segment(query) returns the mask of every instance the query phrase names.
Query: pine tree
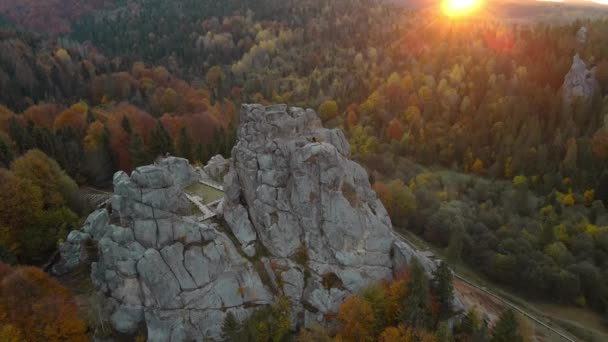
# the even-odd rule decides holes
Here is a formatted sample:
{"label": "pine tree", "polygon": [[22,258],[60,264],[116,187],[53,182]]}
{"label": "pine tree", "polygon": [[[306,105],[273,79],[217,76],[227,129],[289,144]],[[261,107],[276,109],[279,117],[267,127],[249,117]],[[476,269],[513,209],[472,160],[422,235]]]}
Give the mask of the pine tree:
{"label": "pine tree", "polygon": [[9,135],[15,143],[19,153],[24,153],[30,149],[34,148],[32,139],[29,135],[26,129],[13,117],[9,120]]}
{"label": "pine tree", "polygon": [[509,309],[502,313],[492,332],[491,342],[521,342],[524,340],[519,333],[518,324],[517,319],[514,312]]}
{"label": "pine tree", "polygon": [[157,124],[152,132],[149,150],[150,157],[155,158],[159,156],[163,156],[165,154],[173,154],[173,143],[169,134],[166,130],[162,123],[159,120]]}
{"label": "pine tree", "polygon": [[178,149],[178,155],[183,158],[185,158],[189,160],[192,160],[192,143],[187,130],[184,126],[180,132],[180,136],[178,142],[177,151]]}
{"label": "pine tree", "polygon": [[202,164],[206,164],[209,159],[207,149],[207,145],[204,145],[199,143],[196,147],[194,155],[195,159]]}
{"label": "pine tree", "polygon": [[116,164],[111,150],[110,141],[110,130],[105,126],[98,145],[95,150],[86,154],[86,172],[87,176],[92,183],[98,186],[106,186],[112,181],[112,177],[116,169]]}
{"label": "pine tree", "polygon": [[54,158],[56,155],[55,138],[51,132],[47,129],[43,127],[37,126],[31,124],[28,128],[28,133],[32,138],[33,143],[35,147],[41,150],[46,154]]}
{"label": "pine tree", "polygon": [[440,342],[448,342],[452,341],[453,338],[448,325],[446,321],[439,323],[436,334],[437,336],[437,341]]}
{"label": "pine tree", "polygon": [[403,310],[400,315],[400,321],[407,326],[424,329],[430,328],[432,324],[431,299],[429,288],[429,282],[424,270],[418,261],[415,258],[411,263],[409,279],[407,287],[407,293],[404,299],[403,306]]}
{"label": "pine tree", "polygon": [[125,116],[123,115],[122,119],[121,124],[122,129],[127,133],[131,135],[132,131],[131,125],[129,119]]}
{"label": "pine tree", "polygon": [[441,262],[438,268],[433,273],[432,287],[434,295],[437,296],[441,309],[439,317],[439,321],[447,320],[452,316],[453,312],[452,302],[454,293],[453,284],[453,278],[452,273],[449,267],[445,262]]}
{"label": "pine tree", "polygon": [[8,168],[9,167],[11,162],[14,158],[14,155],[12,150],[8,142],[0,136],[0,167],[4,167]]}
{"label": "pine tree", "polygon": [[461,255],[463,246],[464,234],[463,230],[460,228],[458,228],[451,234],[448,246],[446,249],[446,253],[448,260],[457,261],[461,259]]}
{"label": "pine tree", "polygon": [[150,161],[145,149],[143,141],[138,133],[133,133],[132,138],[131,136],[129,147],[129,151],[131,159],[131,164],[133,169],[134,169],[140,166],[148,164]]}
{"label": "pine tree", "polygon": [[96,120],[94,115],[93,114],[89,109],[87,112],[87,124],[91,124],[92,123]]}
{"label": "pine tree", "polygon": [[241,325],[232,312],[229,312],[226,317],[223,323],[222,328],[222,340],[228,342],[236,342],[241,340],[242,334],[242,329]]}

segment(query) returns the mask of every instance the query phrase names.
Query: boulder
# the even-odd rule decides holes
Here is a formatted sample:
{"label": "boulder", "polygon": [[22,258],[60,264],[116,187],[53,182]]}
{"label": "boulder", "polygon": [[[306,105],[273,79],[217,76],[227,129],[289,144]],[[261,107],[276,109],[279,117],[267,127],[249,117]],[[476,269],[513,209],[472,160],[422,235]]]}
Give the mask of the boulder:
{"label": "boulder", "polygon": [[216,155],[209,160],[207,164],[203,169],[206,175],[207,175],[213,180],[221,183],[225,174],[228,172],[229,165],[229,161],[227,161],[224,157],[220,155]]}
{"label": "boulder", "polygon": [[139,167],[134,171],[131,176],[131,180],[138,186],[142,188],[153,189],[157,189],[166,188],[171,186],[175,183],[169,171],[165,168],[154,165],[148,165]]}
{"label": "boulder", "polygon": [[171,175],[174,184],[182,188],[186,187],[197,181],[198,177],[196,171],[192,167],[187,159],[174,157],[168,157],[160,160],[158,163],[159,166],[167,170]]}

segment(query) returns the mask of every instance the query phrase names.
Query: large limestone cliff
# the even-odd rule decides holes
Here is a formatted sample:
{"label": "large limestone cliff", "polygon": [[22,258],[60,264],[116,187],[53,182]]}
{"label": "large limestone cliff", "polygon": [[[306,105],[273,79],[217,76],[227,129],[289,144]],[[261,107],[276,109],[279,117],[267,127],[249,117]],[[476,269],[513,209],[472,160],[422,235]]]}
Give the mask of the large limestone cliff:
{"label": "large limestone cliff", "polygon": [[114,192],[109,209],[100,209],[89,216],[82,230],[72,232],[61,249],[63,262],[56,268],[65,271],[85,260],[83,244],[87,241],[97,244],[97,260],[92,263],[91,277],[96,287],[107,299],[107,310],[114,328],[122,333],[134,333],[142,322],[147,325],[149,341],[220,340],[221,324],[229,311],[242,320],[258,307],[269,304],[281,293],[292,302],[294,328],[324,322],[326,314],[336,313],[343,299],[372,282],[390,277],[416,256],[429,272],[435,264],[395,237],[388,214],[371,188],[365,170],[349,159],[349,147],[342,131],[324,129],[315,111],[277,106],[244,105],[242,109],[237,145],[233,149],[229,172],[225,178],[225,197],[217,209],[224,217],[203,221],[192,213],[191,195],[187,195],[186,187],[221,177],[224,161],[215,157],[212,167],[196,170],[184,159],[166,158],[153,165],[138,168],[130,176],[120,171],[114,177]]}
{"label": "large limestone cliff", "polygon": [[[226,221],[246,253],[251,256],[267,251],[271,264],[283,265],[278,273],[272,276],[281,279],[285,286],[284,290],[299,314],[297,323],[308,325],[314,321],[321,322],[325,313],[336,312],[340,303],[349,295],[358,291],[372,281],[391,277],[396,269],[403,266],[403,259],[394,255],[411,255],[411,250],[405,250],[394,236],[387,212],[371,188],[366,171],[361,166],[350,160],[349,146],[341,130],[324,129],[315,111],[287,107],[283,105],[267,107],[259,105],[244,105],[242,111],[237,145],[233,149],[230,173],[226,177],[224,211]],[[306,259],[300,256],[306,252]],[[333,281],[328,287],[328,279]]]}

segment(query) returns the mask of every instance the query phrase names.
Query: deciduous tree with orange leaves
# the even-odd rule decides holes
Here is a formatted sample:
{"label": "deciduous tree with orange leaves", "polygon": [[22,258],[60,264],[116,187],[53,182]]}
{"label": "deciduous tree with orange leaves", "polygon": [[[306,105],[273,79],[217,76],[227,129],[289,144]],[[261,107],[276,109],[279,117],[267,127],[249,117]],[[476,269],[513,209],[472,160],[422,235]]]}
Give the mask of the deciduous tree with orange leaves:
{"label": "deciduous tree with orange leaves", "polygon": [[341,323],[341,328],[339,332],[339,335],[344,342],[354,341],[353,342],[373,341],[372,330],[374,322],[374,313],[370,304],[365,300],[359,296],[355,295],[346,300],[340,307],[338,318]]}
{"label": "deciduous tree with orange leaves", "polygon": [[41,270],[34,267],[13,267],[0,263],[0,341],[71,341],[75,342],[88,341],[87,326],[82,319],[75,301],[70,291],[65,288]]}

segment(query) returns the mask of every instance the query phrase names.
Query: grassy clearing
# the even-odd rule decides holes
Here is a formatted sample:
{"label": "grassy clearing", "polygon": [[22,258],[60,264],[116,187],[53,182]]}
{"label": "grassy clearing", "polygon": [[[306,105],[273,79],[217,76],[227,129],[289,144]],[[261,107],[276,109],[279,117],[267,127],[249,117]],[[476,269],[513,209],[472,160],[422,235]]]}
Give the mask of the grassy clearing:
{"label": "grassy clearing", "polygon": [[203,204],[208,204],[220,199],[224,196],[224,192],[204,184],[197,183],[188,187],[185,191],[190,194],[199,196],[203,198]]}

